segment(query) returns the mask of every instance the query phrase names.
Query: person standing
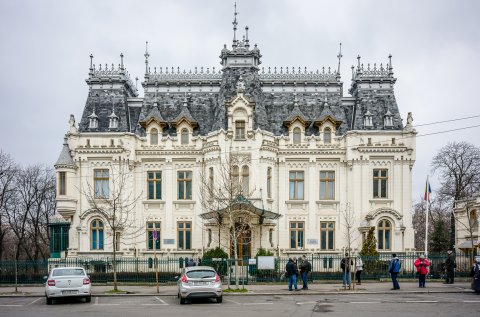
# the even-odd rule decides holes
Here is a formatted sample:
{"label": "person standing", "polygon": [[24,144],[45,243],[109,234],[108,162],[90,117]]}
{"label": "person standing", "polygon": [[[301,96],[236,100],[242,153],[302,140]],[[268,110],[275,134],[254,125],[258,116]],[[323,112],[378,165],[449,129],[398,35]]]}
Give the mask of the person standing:
{"label": "person standing", "polygon": [[357,285],[361,285],[361,276],[363,269],[363,262],[361,257],[359,256],[358,256],[356,264],[356,272],[355,276],[357,281]]}
{"label": "person standing", "polygon": [[392,282],[393,284],[393,288],[390,290],[399,290],[400,288],[397,278],[400,271],[401,265],[399,258],[398,259],[395,253],[392,254],[392,259],[389,266],[389,272],[391,275]]}
{"label": "person standing", "polygon": [[302,256],[302,261],[299,267],[303,283],[303,285],[302,289],[304,290],[308,290],[308,275],[309,273],[312,269],[310,262],[307,259],[305,255]]}
{"label": "person standing", "polygon": [[445,284],[453,284],[454,282],[454,270],[456,267],[455,255],[453,253],[452,249],[449,249],[447,252],[447,258],[445,262],[446,278]]}
{"label": "person standing", "polygon": [[351,259],[350,260],[349,255],[350,254],[346,253],[344,258],[341,260],[341,264],[343,285],[345,287],[350,287],[351,279],[350,275],[351,269],[351,265],[353,265],[353,263]]}
{"label": "person standing", "polygon": [[289,258],[289,259],[286,265],[286,276],[288,279],[289,283],[288,285],[289,291],[292,291],[292,285],[294,286],[295,290],[298,290],[297,281],[298,269],[296,264],[292,258]]}
{"label": "person standing", "polygon": [[414,265],[417,269],[417,273],[419,278],[419,287],[421,288],[425,288],[425,284],[426,276],[428,273],[428,267],[430,266],[430,262],[426,259],[424,255],[422,254],[415,260]]}
{"label": "person standing", "polygon": [[475,262],[472,268],[471,273],[472,280],[471,283],[471,289],[475,291],[475,293],[480,293],[480,256],[476,256],[475,258]]}

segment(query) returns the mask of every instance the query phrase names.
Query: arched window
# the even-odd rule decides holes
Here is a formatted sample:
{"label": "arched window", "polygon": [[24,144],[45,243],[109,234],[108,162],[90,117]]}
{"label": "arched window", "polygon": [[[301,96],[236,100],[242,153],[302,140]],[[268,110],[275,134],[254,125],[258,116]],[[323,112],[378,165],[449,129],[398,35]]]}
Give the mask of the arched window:
{"label": "arched window", "polygon": [[377,233],[378,235],[378,250],[383,251],[391,250],[391,234],[392,226],[390,221],[385,219],[379,221]]}
{"label": "arched window", "polygon": [[469,213],[469,222],[470,226],[472,229],[478,225],[477,211],[475,210],[471,210]]}
{"label": "arched window", "polygon": [[267,198],[271,198],[272,196],[271,186],[272,178],[272,168],[270,167],[268,167],[267,172]]}
{"label": "arched window", "polygon": [[102,221],[98,219],[96,219],[91,222],[91,250],[103,250],[104,248],[104,225]]}
{"label": "arched window", "polygon": [[239,189],[239,167],[237,166],[233,166],[232,168],[232,172],[233,190],[235,196],[238,193]]}
{"label": "arched window", "polygon": [[189,133],[188,129],[184,128],[181,131],[181,144],[188,144],[189,142]]}
{"label": "arched window", "polygon": [[249,169],[246,165],[242,167],[242,177],[243,193],[244,195],[248,195],[249,191]]}
{"label": "arched window", "polygon": [[293,144],[300,144],[301,142],[301,129],[299,127],[295,127],[293,130]]}
{"label": "arched window", "polygon": [[331,129],[327,127],[327,128],[324,129],[324,143],[331,143]]}
{"label": "arched window", "polygon": [[153,145],[157,145],[158,143],[158,130],[154,128],[153,127],[150,131],[150,144]]}

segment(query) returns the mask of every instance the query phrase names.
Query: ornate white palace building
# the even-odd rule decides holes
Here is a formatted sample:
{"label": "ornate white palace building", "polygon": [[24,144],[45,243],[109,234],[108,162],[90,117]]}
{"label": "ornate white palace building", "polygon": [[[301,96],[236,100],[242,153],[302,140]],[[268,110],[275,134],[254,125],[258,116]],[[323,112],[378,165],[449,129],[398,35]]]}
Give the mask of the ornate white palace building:
{"label": "ornate white palace building", "polygon": [[[61,154],[55,166],[58,180],[57,203],[58,219],[51,225],[53,257],[63,256],[74,257],[110,256],[115,246],[122,257],[151,256],[154,251],[159,255],[179,257],[200,257],[204,251],[219,245],[229,252],[230,236],[227,229],[219,230],[202,201],[202,186],[207,182],[213,186],[219,183],[221,165],[225,157],[233,153],[242,157],[244,163],[231,167],[234,180],[244,189],[235,202],[248,207],[242,220],[247,226],[239,245],[240,256],[254,256],[261,246],[281,256],[296,254],[341,253],[346,247],[346,214],[353,214],[352,251],[358,251],[368,229],[374,226],[379,252],[405,252],[415,250],[411,214],[412,169],[416,155],[415,132],[410,114],[403,125],[394,94],[395,79],[390,55],[387,64],[363,65],[359,56],[357,65],[353,67],[349,95],[344,95],[340,72],[341,50],[338,56],[338,67],[311,71],[303,68],[260,67],[262,54],[256,44],[251,48],[247,28],[243,40],[236,39],[236,18],[231,49],[225,45],[220,54],[220,68],[197,68],[187,71],[174,68],[150,67],[150,52],[145,52],[144,94],[140,97],[124,66],[122,54],[119,66],[94,66],[92,55],[87,82],[89,90],[82,118],[77,126],[72,114]],[[132,199],[132,208],[128,214],[128,224],[116,233],[116,244],[106,218],[94,208],[108,201],[119,186],[114,183],[119,166],[127,166],[123,193]],[[158,242],[153,242],[153,229],[158,231]]]}

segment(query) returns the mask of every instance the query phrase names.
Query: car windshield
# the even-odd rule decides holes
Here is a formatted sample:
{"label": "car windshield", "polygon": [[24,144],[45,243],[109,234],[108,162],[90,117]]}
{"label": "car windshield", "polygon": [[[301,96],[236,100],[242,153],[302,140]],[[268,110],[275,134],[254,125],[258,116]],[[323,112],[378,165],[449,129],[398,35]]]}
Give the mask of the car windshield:
{"label": "car windshield", "polygon": [[52,276],[56,277],[59,276],[83,276],[85,275],[83,269],[72,269],[67,268],[63,269],[57,269],[53,270]]}
{"label": "car windshield", "polygon": [[188,278],[211,278],[215,277],[216,274],[215,271],[207,270],[194,270],[192,271],[188,271],[186,274]]}

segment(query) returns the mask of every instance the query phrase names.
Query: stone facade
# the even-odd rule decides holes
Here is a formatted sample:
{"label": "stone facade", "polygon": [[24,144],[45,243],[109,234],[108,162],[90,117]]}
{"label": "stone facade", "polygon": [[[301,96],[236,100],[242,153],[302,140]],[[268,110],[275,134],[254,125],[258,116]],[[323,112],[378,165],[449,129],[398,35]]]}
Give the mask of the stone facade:
{"label": "stone facade", "polygon": [[473,249],[474,249],[477,255],[480,250],[479,227],[480,201],[480,195],[477,194],[471,197],[456,201],[454,210],[455,218],[456,240],[455,245],[456,249],[468,253]]}
{"label": "stone facade", "polygon": [[[140,98],[123,65],[123,54],[119,67],[95,67],[92,60],[88,80],[89,92],[79,127],[72,116],[63,151],[56,165],[59,180],[58,213],[70,222],[68,257],[110,255],[113,247],[111,231],[100,214],[96,213],[86,192],[99,184],[94,174],[99,170],[109,171],[106,181],[112,194],[115,166],[128,165],[126,189],[137,199],[133,211],[128,215],[130,227],[141,234],[127,234],[127,228],[120,232],[119,255],[124,256],[148,256],[154,252],[148,242],[147,222],[159,222],[160,236],[159,254],[173,256],[200,256],[204,250],[220,245],[228,252],[229,246],[228,232],[220,230],[202,216],[206,212],[201,201],[203,180],[211,169],[218,171],[223,158],[232,153],[247,157],[249,188],[245,198],[258,209],[276,214],[262,224],[254,214],[244,219],[251,229],[242,255],[255,255],[258,248],[263,247],[281,255],[300,253],[338,253],[346,249],[344,210],[351,211],[354,225],[352,250],[359,250],[363,236],[370,227],[377,227],[380,251],[413,251],[414,237],[411,220],[411,197],[412,169],[415,159],[415,131],[412,127],[410,115],[404,128],[395,98],[393,70],[391,57],[386,65],[364,67],[359,58],[357,67],[352,68],[352,83],[349,96],[344,96],[340,72],[341,52],[337,71],[329,68],[318,71],[277,67],[260,68],[262,55],[256,45],[251,50],[248,35],[242,41],[234,40],[231,48],[221,50],[221,70],[197,68],[189,72],[171,68],[151,68],[148,50],[145,54],[144,96]],[[149,199],[148,172],[161,172],[161,199]],[[191,172],[190,197],[179,191],[179,172]],[[96,220],[102,221],[102,247],[93,244],[92,239],[99,240],[99,231],[91,224]],[[191,223],[190,237],[180,236],[179,222]],[[188,246],[178,244],[186,238],[191,239]],[[295,181],[291,172],[300,172]]]}

